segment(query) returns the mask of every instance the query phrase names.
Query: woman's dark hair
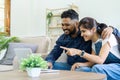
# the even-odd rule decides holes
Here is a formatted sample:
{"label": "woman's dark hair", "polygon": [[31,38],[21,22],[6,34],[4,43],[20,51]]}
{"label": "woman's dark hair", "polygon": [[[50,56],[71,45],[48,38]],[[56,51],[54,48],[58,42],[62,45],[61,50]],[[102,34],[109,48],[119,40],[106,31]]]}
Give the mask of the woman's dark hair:
{"label": "woman's dark hair", "polygon": [[83,27],[87,29],[93,29],[91,28],[96,27],[97,31],[97,32],[100,36],[102,32],[106,27],[107,29],[107,25],[103,23],[99,23],[94,19],[90,17],[86,17],[82,19],[81,19],[79,23],[79,28],[82,24],[82,28]]}
{"label": "woman's dark hair", "polygon": [[79,16],[77,12],[76,11],[72,9],[69,9],[65,11],[61,14],[61,18],[70,18],[72,21],[74,19],[79,20]]}
{"label": "woman's dark hair", "polygon": [[[106,27],[107,29],[107,25],[103,23],[99,23],[94,19],[90,17],[86,17],[82,19],[81,19],[79,23],[79,27],[81,27],[81,26],[87,29],[93,29],[91,28],[96,27],[97,31],[97,32],[100,36],[102,32]],[[119,37],[115,35],[116,38],[118,43],[118,49],[120,53],[120,37]]]}

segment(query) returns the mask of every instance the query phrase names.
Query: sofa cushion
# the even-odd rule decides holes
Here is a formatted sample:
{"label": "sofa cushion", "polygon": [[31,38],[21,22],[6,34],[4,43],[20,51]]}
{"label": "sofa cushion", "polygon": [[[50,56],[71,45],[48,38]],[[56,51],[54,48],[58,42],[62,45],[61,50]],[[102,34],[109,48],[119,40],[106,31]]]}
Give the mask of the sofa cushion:
{"label": "sofa cushion", "polygon": [[1,61],[4,57],[6,53],[7,49],[6,48],[0,51],[0,59]]}
{"label": "sofa cushion", "polygon": [[20,38],[20,42],[22,43],[26,43],[37,44],[38,46],[37,51],[35,52],[40,53],[47,53],[50,46],[50,42],[51,42],[49,37],[45,36],[36,36],[34,37],[24,37]]}
{"label": "sofa cushion", "polygon": [[34,44],[22,43],[9,43],[8,49],[5,56],[2,61],[1,64],[5,64],[9,65],[12,64],[13,58],[15,57],[14,48],[30,48],[34,54],[36,52],[38,45]]}

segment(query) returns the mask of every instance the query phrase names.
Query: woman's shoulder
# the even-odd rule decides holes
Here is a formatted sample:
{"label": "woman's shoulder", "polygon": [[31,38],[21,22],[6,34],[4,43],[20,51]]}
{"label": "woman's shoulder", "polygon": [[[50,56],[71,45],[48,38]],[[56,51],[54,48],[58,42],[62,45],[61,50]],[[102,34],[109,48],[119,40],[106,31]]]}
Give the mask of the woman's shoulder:
{"label": "woman's shoulder", "polygon": [[117,41],[117,40],[114,34],[111,34],[109,38],[108,37],[108,41],[112,43],[116,43]]}
{"label": "woman's shoulder", "polygon": [[109,42],[111,46],[113,46],[118,44],[117,41],[117,40],[114,34],[111,34],[109,38],[108,37],[103,40],[102,41],[103,45],[104,44],[107,42]]}

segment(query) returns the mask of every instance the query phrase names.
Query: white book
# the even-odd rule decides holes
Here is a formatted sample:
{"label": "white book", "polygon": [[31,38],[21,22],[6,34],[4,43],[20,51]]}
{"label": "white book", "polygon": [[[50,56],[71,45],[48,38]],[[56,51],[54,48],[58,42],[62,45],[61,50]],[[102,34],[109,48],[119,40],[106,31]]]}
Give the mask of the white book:
{"label": "white book", "polygon": [[42,68],[41,73],[58,73],[60,71],[58,70],[47,69],[43,69]]}

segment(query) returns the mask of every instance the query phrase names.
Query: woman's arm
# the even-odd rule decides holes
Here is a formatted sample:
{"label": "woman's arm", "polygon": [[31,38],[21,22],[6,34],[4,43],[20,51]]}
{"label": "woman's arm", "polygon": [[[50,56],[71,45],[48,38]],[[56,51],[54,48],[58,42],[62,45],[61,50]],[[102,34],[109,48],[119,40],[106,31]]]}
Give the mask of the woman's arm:
{"label": "woman's arm", "polygon": [[[82,57],[86,59],[91,62],[99,64],[103,64],[105,61],[108,55],[110,50],[110,46],[109,42],[106,42],[102,47],[99,53],[99,55],[94,55],[95,53],[94,51],[93,54],[89,54],[85,52],[86,53],[82,54]],[[71,48],[61,47],[62,48],[66,50],[67,50],[67,54],[73,56],[73,55],[77,55],[81,56],[82,51],[80,50]]]}
{"label": "woman's arm", "polygon": [[[90,62],[83,62],[85,63],[81,62],[76,62],[78,63],[73,64],[71,68],[72,72],[73,71],[77,68],[81,67],[82,66],[86,66],[90,67],[94,65],[96,63]],[[96,55],[93,53],[95,53],[93,49],[91,54],[94,55]]]}
{"label": "woman's arm", "polygon": [[110,46],[108,42],[104,44],[101,49],[98,56],[96,55],[91,55],[87,53],[86,52],[83,56],[83,58],[87,59],[89,61],[99,64],[103,64],[105,61],[108,55],[110,50]]}
{"label": "woman's arm", "polygon": [[80,62],[76,62],[78,63],[74,63],[71,68],[72,72],[73,71],[77,68],[81,67],[82,66],[86,66],[90,67],[94,65],[94,63],[90,62],[86,62],[82,63]]}

